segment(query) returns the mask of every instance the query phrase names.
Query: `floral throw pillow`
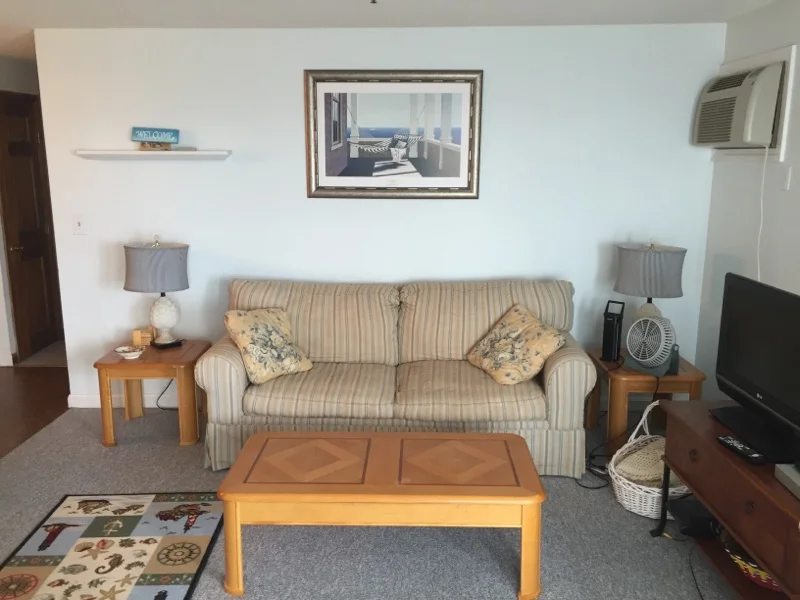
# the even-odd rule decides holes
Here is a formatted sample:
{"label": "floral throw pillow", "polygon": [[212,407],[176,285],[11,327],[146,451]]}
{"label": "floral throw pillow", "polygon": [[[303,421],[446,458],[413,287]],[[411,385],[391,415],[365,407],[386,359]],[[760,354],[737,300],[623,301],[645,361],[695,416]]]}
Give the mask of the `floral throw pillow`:
{"label": "floral throw pillow", "polygon": [[268,308],[249,311],[233,310],[226,313],[224,318],[225,324],[232,339],[241,352],[248,377],[253,384],[261,384],[283,375],[307,371],[312,368],[312,364],[302,351],[294,345],[291,335],[291,329],[285,310],[277,308]]}
{"label": "floral throw pillow", "polygon": [[471,349],[467,357],[470,364],[483,370],[499,384],[510,385],[530,380],[540,372],[546,359],[564,345],[566,339],[558,330],[541,322],[524,305],[516,304],[499,320],[486,336]]}

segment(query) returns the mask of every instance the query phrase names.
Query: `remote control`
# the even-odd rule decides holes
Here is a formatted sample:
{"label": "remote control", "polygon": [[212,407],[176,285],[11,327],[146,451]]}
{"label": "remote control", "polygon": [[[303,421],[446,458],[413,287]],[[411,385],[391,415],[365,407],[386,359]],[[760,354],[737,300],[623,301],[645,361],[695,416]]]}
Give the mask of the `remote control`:
{"label": "remote control", "polygon": [[748,462],[752,464],[763,464],[768,462],[765,456],[733,437],[729,436],[720,436],[716,439],[723,445],[727,447],[743,457]]}

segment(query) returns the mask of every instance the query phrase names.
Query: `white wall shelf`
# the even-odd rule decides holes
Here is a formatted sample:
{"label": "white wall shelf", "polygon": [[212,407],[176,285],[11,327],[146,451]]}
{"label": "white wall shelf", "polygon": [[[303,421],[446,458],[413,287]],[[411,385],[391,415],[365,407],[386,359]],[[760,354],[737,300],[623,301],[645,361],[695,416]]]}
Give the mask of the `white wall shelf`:
{"label": "white wall shelf", "polygon": [[169,151],[112,150],[86,150],[76,150],[75,154],[79,157],[92,160],[157,160],[164,161],[185,160],[220,161],[228,159],[233,151],[226,150]]}

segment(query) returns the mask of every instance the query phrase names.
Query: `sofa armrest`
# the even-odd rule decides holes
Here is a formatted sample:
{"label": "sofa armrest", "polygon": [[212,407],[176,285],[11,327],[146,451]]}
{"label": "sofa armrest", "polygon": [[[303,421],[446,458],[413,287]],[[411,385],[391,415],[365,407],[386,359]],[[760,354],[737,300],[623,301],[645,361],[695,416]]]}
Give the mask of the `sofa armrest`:
{"label": "sofa armrest", "polygon": [[195,368],[195,376],[197,384],[206,392],[208,400],[208,421],[215,423],[235,424],[243,421],[243,396],[249,382],[240,351],[227,335],[212,346],[198,361]]}
{"label": "sofa armrest", "polygon": [[547,419],[550,426],[555,429],[577,429],[583,427],[585,399],[595,386],[597,376],[595,368],[591,360],[578,343],[569,333],[563,332],[566,339],[565,345],[547,359],[543,368],[543,384],[547,401]]}

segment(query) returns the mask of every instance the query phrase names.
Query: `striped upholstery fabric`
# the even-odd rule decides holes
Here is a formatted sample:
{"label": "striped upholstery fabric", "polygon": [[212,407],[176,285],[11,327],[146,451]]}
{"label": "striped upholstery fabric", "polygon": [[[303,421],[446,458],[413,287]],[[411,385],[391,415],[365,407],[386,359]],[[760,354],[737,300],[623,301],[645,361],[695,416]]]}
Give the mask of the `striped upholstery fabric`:
{"label": "striped upholstery fabric", "polygon": [[[316,363],[311,371],[274,380],[257,389],[250,386],[239,351],[227,336],[218,341],[196,364],[196,380],[208,394],[208,423],[206,431],[206,465],[216,470],[230,467],[248,437],[260,430],[335,431],[449,431],[515,433],[526,438],[540,474],[580,477],[585,469],[584,400],[596,383],[596,372],[589,358],[567,332],[572,322],[572,285],[567,282],[512,281],[410,284],[399,289],[386,285],[348,285],[236,280],[230,287],[230,307],[245,310],[274,306],[284,308],[292,317],[299,344]],[[529,385],[501,386],[463,360],[467,352],[516,301],[526,306],[543,321],[560,329],[568,342],[546,361],[541,374]],[[403,301],[398,329],[398,307],[401,296]],[[405,364],[395,369],[400,354]],[[398,350],[398,330],[402,347]]]}
{"label": "striped upholstery fabric", "polygon": [[279,377],[263,384],[250,386],[245,392],[243,400],[243,411],[245,415],[302,417],[390,418],[393,413],[396,368],[392,366],[373,364],[347,363],[316,363],[310,371]]}
{"label": "striped upholstery fabric", "polygon": [[246,389],[250,384],[239,349],[227,334],[205,353],[197,362],[195,368],[195,378],[198,385],[207,393],[208,422],[225,423],[237,423],[241,421],[242,411],[242,398]]}
{"label": "striped upholstery fabric", "polygon": [[546,360],[541,376],[548,401],[547,421],[554,429],[582,428],[584,420],[585,399],[595,386],[597,378],[596,370],[592,362],[574,338],[566,332],[562,332],[566,340],[565,345]]}
{"label": "striped upholstery fabric", "polygon": [[308,283],[266,280],[234,280],[229,287],[229,309],[250,310],[261,308],[280,307],[286,311],[291,323],[294,341],[312,362],[367,363],[394,365],[398,363],[397,325],[399,306],[399,291],[396,286],[381,284],[352,284]]}
{"label": "striped upholstery fabric", "polygon": [[500,385],[493,381],[486,373],[464,361],[449,360],[445,361],[422,361],[400,365],[397,369],[397,393],[394,416],[399,418],[411,420],[468,422],[523,421],[544,421],[546,417],[546,405],[544,393],[538,381],[532,380],[513,385]]}
{"label": "striped upholstery fabric", "polygon": [[584,429],[562,430],[547,429],[545,422],[510,422],[472,423],[412,421],[396,419],[300,418],[268,417],[247,417],[245,422],[237,424],[224,424],[208,423],[205,438],[206,449],[205,466],[215,470],[230,468],[247,439],[257,432],[266,430],[277,431],[415,431],[509,433],[522,436],[528,444],[538,471],[541,475],[565,476],[579,478],[585,472],[585,433]]}
{"label": "striped upholstery fabric", "polygon": [[399,326],[401,363],[429,360],[464,360],[468,351],[484,337],[505,312],[518,303],[522,304],[544,323],[565,331],[571,329],[573,317],[573,285],[568,281],[506,280],[478,282],[431,282],[403,285],[400,291],[401,309]]}

